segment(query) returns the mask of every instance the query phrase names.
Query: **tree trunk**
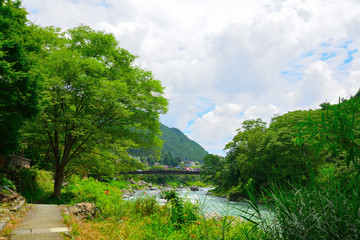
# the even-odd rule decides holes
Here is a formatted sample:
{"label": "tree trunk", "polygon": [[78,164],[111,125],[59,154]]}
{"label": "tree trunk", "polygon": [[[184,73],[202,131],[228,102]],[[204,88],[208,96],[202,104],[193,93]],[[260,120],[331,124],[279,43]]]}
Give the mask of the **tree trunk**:
{"label": "tree trunk", "polygon": [[58,198],[60,198],[61,194],[61,189],[64,177],[64,167],[60,166],[57,168],[56,168],[55,172],[54,187],[54,191],[53,195]]}

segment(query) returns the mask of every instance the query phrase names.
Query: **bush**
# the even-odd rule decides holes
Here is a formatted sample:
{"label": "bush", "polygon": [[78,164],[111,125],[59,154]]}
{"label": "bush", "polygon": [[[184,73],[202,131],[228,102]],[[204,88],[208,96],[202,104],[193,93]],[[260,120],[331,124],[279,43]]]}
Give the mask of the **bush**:
{"label": "bush", "polygon": [[111,181],[109,182],[98,182],[92,178],[86,179],[81,179],[73,177],[65,188],[61,198],[64,200],[69,200],[63,203],[73,204],[81,202],[87,202],[94,203],[101,212],[103,217],[106,218],[110,217],[111,218],[119,219],[125,214],[127,207],[127,203],[122,198],[122,193],[119,186],[123,186],[128,183],[124,182]]}
{"label": "bush", "polygon": [[170,219],[174,225],[176,229],[178,229],[182,228],[182,225],[186,223],[190,223],[191,221],[195,221],[197,218],[197,212],[198,208],[188,201],[187,201],[180,197],[178,193],[174,190],[170,190],[168,191],[164,191],[161,193],[162,197],[166,199],[169,204],[170,210]]}
{"label": "bush", "polygon": [[0,175],[0,187],[7,187],[13,190],[16,190],[16,186],[15,186],[14,182],[2,175]]}
{"label": "bush", "polygon": [[146,197],[139,198],[135,200],[134,205],[134,209],[136,214],[139,214],[144,217],[145,216],[149,216],[159,211],[160,208],[155,197],[156,196],[144,196]]}

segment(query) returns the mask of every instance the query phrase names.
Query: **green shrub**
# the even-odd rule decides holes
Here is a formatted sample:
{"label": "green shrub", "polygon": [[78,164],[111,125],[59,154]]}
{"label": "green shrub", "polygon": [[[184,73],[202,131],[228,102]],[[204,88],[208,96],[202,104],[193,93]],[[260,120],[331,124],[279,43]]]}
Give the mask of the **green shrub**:
{"label": "green shrub", "polygon": [[174,225],[176,229],[178,229],[182,228],[182,224],[189,223],[196,220],[198,211],[197,213],[198,208],[188,201],[180,197],[178,193],[174,190],[170,190],[168,191],[164,191],[161,193],[162,197],[166,199],[169,205],[170,215],[170,219]]}
{"label": "green shrub", "polygon": [[117,186],[124,186],[127,182],[119,182],[115,181],[107,182],[98,182],[92,178],[86,179],[81,179],[73,177],[65,188],[62,196],[62,200],[68,200],[64,203],[73,204],[81,202],[87,202],[94,203],[100,211],[102,213],[102,217],[105,218],[112,217],[110,218],[120,219],[124,213],[129,210],[126,210],[127,203],[122,199],[122,194],[121,189]]}
{"label": "green shrub", "polygon": [[2,175],[0,175],[0,187],[7,187],[13,190],[16,190],[16,187],[14,182]]}
{"label": "green shrub", "polygon": [[136,214],[140,214],[142,216],[148,216],[152,215],[157,212],[158,212],[160,208],[155,197],[156,196],[144,196],[146,197],[137,198],[134,203],[134,209]]}

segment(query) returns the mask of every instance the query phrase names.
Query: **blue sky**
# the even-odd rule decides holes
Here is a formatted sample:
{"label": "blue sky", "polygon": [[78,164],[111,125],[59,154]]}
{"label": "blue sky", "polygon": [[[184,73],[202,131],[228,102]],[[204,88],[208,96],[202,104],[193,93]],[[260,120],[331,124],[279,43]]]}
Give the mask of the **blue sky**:
{"label": "blue sky", "polygon": [[114,33],[121,46],[139,57],[137,64],[153,72],[166,88],[166,97],[170,99],[170,109],[167,115],[161,116],[161,122],[170,127],[177,127],[211,153],[224,154],[223,149],[226,143],[230,141],[243,121],[247,119],[261,118],[267,122],[276,114],[280,114],[299,109],[317,108],[323,101],[337,102],[339,97],[346,97],[357,92],[360,87],[360,60],[359,56],[360,36],[360,2],[356,0],[264,0],[250,1],[240,0],[208,1],[178,0],[26,0],[22,2],[30,13],[29,17],[33,22],[44,26],[53,25],[65,29],[84,24],[96,29]]}

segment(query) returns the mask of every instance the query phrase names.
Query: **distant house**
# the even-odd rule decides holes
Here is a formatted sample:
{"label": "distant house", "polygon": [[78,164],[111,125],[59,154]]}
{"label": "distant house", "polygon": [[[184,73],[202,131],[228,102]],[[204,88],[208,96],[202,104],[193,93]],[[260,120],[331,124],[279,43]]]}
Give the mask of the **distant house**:
{"label": "distant house", "polygon": [[193,161],[189,161],[190,166],[195,166],[195,162]]}
{"label": "distant house", "polygon": [[31,160],[20,156],[17,156],[12,154],[7,157],[1,157],[0,160],[0,166],[10,166],[16,168],[30,168],[30,164]]}
{"label": "distant house", "polygon": [[185,167],[185,171],[191,171],[191,168],[189,167]]}
{"label": "distant house", "polygon": [[169,168],[169,166],[167,165],[162,165],[162,167],[166,170],[170,169]]}

